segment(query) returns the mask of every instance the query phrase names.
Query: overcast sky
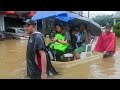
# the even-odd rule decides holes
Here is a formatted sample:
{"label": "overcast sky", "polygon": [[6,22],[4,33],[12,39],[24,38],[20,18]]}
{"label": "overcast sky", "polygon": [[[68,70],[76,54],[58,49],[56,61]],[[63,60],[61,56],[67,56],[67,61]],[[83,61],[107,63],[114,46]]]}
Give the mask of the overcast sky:
{"label": "overcast sky", "polygon": [[[94,17],[98,15],[112,15],[113,13],[113,15],[117,12],[115,11],[89,11],[90,15],[89,13],[90,17],[90,18]],[[87,17],[88,17],[88,11],[83,11],[83,15]]]}

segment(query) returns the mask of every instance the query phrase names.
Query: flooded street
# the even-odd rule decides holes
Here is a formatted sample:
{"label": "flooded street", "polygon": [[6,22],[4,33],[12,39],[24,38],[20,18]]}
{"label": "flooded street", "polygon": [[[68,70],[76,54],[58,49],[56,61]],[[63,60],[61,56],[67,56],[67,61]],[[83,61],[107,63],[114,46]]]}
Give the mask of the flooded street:
{"label": "flooded street", "polygon": [[[26,78],[26,62],[25,60],[26,56],[26,52],[27,40],[8,40],[4,41],[0,41],[0,79],[22,79]],[[67,70],[61,75],[58,75],[51,78],[56,79],[109,79],[116,79],[116,78],[120,79],[120,50],[113,56],[115,57],[107,58],[106,58],[102,60],[98,60],[87,63],[81,64],[73,67]]]}
{"label": "flooded street", "polygon": [[4,78],[8,79],[13,78],[11,79],[18,78],[24,78],[25,74],[26,76],[25,68],[26,70],[25,66],[26,62],[25,63],[26,50],[27,40],[8,40],[4,41],[0,41],[0,78],[2,79],[6,79]]}
{"label": "flooded street", "polygon": [[114,79],[118,78],[119,80],[120,76],[120,69],[119,64],[120,66],[120,61],[119,56],[120,58],[120,53],[117,53],[115,57],[109,58],[107,58],[103,60],[97,60],[92,62],[81,64],[72,68],[69,69],[64,72],[64,74],[60,75],[59,75],[53,78],[60,79]]}

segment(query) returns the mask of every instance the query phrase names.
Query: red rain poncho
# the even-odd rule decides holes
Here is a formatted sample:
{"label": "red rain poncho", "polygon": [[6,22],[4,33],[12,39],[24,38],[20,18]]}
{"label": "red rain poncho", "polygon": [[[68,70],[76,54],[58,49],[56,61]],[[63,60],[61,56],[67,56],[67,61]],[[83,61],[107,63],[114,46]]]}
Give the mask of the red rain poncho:
{"label": "red rain poncho", "polygon": [[98,40],[94,49],[96,52],[104,52],[104,51],[108,52],[112,52],[114,54],[116,50],[116,40],[115,33],[111,32],[110,31],[107,35],[104,31],[101,36],[98,37]]}

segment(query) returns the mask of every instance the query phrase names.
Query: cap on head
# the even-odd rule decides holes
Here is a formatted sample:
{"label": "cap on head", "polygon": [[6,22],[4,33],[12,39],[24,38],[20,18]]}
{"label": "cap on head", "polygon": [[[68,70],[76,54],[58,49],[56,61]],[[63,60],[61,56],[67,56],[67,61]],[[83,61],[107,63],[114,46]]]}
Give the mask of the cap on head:
{"label": "cap on head", "polygon": [[28,19],[23,23],[26,24],[32,25],[36,26],[36,22],[34,20]]}

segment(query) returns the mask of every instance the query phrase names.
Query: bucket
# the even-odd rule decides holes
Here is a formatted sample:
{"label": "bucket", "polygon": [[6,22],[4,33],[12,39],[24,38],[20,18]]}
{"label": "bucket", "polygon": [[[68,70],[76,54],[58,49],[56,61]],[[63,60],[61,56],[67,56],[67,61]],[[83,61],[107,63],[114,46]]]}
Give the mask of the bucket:
{"label": "bucket", "polygon": [[64,53],[63,58],[68,61],[73,60],[74,60],[73,54],[69,53],[66,54],[65,55]]}
{"label": "bucket", "polygon": [[85,52],[81,52],[80,57],[82,59],[86,58],[86,53]]}

